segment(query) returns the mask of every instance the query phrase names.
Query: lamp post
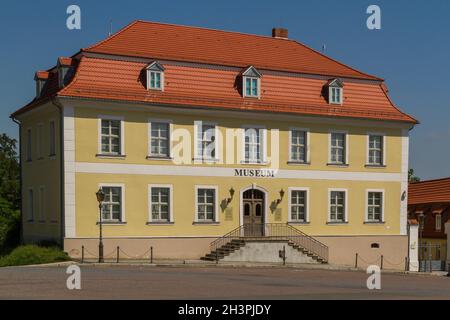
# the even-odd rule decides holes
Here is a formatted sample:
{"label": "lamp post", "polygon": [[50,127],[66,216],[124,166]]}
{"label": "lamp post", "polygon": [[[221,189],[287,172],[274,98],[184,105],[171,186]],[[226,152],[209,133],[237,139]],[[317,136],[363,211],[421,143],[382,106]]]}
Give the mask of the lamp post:
{"label": "lamp post", "polygon": [[423,237],[424,224],[425,220],[425,215],[422,213],[421,212],[418,216],[419,220],[419,272],[421,272],[424,249],[422,241]]}
{"label": "lamp post", "polygon": [[105,195],[102,189],[100,188],[96,194],[97,200],[99,204],[99,213],[100,217],[99,224],[99,258],[98,262],[100,263],[104,263],[104,248],[103,243],[102,224],[102,205],[105,198]]}

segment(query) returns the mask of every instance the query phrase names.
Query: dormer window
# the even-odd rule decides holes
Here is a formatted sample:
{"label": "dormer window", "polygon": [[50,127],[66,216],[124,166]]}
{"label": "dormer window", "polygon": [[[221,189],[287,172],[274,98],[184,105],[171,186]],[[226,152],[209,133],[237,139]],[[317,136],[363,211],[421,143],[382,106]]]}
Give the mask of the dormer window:
{"label": "dormer window", "polygon": [[148,66],[146,70],[147,70],[147,90],[156,90],[163,91],[164,89],[164,69],[162,65],[155,61]]}
{"label": "dormer window", "polygon": [[335,79],[330,81],[328,85],[329,91],[329,104],[337,104],[342,105],[343,103],[343,82],[339,79]]}
{"label": "dormer window", "polygon": [[261,82],[261,75],[255,68],[251,66],[242,73],[243,81],[243,96],[245,97],[256,98],[260,98],[261,88],[260,90]]}
{"label": "dormer window", "polygon": [[36,88],[36,98],[40,98],[41,97],[47,80],[49,76],[48,72],[37,72],[35,76]]}
{"label": "dormer window", "polygon": [[71,58],[59,58],[58,61],[57,69],[58,75],[58,82],[59,88],[62,88],[66,86],[70,81],[73,75],[72,60]]}

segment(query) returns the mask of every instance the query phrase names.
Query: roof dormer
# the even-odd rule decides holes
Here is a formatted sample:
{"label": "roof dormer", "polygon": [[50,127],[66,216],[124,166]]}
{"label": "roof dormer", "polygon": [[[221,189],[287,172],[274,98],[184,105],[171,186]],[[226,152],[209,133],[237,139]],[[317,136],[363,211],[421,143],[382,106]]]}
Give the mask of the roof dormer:
{"label": "roof dormer", "polygon": [[246,69],[246,70],[242,72],[242,83],[243,87],[242,89],[243,95],[244,97],[255,98],[260,98],[261,96],[261,80],[262,76],[261,74],[257,69],[252,66],[251,66]]}
{"label": "roof dormer", "polygon": [[328,91],[328,103],[331,104],[335,104],[342,105],[344,100],[343,93],[344,84],[342,80],[335,78],[337,79],[332,79],[327,83]]}
{"label": "roof dormer", "polygon": [[164,91],[164,73],[165,69],[164,68],[159,62],[155,61],[154,61],[146,67],[146,86],[147,90],[155,90]]}
{"label": "roof dormer", "polygon": [[72,62],[73,62],[71,58],[60,57],[58,60],[57,66],[58,78],[58,84],[59,88],[62,88],[66,86],[69,82],[72,76],[72,69],[73,71]]}
{"label": "roof dormer", "polygon": [[43,71],[37,71],[34,79],[36,83],[36,98],[40,98],[41,97],[45,86],[47,81],[49,78],[49,72]]}

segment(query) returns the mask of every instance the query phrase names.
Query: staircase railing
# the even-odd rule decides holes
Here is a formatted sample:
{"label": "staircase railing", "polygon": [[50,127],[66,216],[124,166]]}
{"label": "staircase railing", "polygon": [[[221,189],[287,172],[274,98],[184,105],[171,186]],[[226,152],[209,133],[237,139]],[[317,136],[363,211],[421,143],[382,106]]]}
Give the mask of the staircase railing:
{"label": "staircase railing", "polygon": [[324,244],[294,227],[288,224],[245,224],[227,234],[211,243],[211,251],[213,252],[232,242],[234,240],[252,240],[289,241],[293,244],[298,246],[317,256],[325,262],[328,262],[329,256],[329,248]]}

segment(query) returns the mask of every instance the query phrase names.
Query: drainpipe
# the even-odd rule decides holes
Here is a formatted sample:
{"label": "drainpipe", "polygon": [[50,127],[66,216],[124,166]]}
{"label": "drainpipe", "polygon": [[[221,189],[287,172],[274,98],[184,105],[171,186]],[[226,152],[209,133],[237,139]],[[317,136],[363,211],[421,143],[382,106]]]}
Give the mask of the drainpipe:
{"label": "drainpipe", "polygon": [[20,208],[19,206],[20,214],[19,236],[19,243],[23,245],[23,175],[22,142],[22,123],[13,116],[11,114],[10,119],[14,122],[19,126],[19,144],[18,148],[19,154],[19,166],[20,175],[19,179],[20,197]]}
{"label": "drainpipe", "polygon": [[65,191],[65,182],[64,159],[64,123],[63,106],[56,98],[52,98],[51,103],[59,110],[60,116],[60,136],[59,134],[60,142],[60,207],[61,205],[60,212],[60,245],[62,249],[64,249],[65,229],[65,197],[64,199]]}

